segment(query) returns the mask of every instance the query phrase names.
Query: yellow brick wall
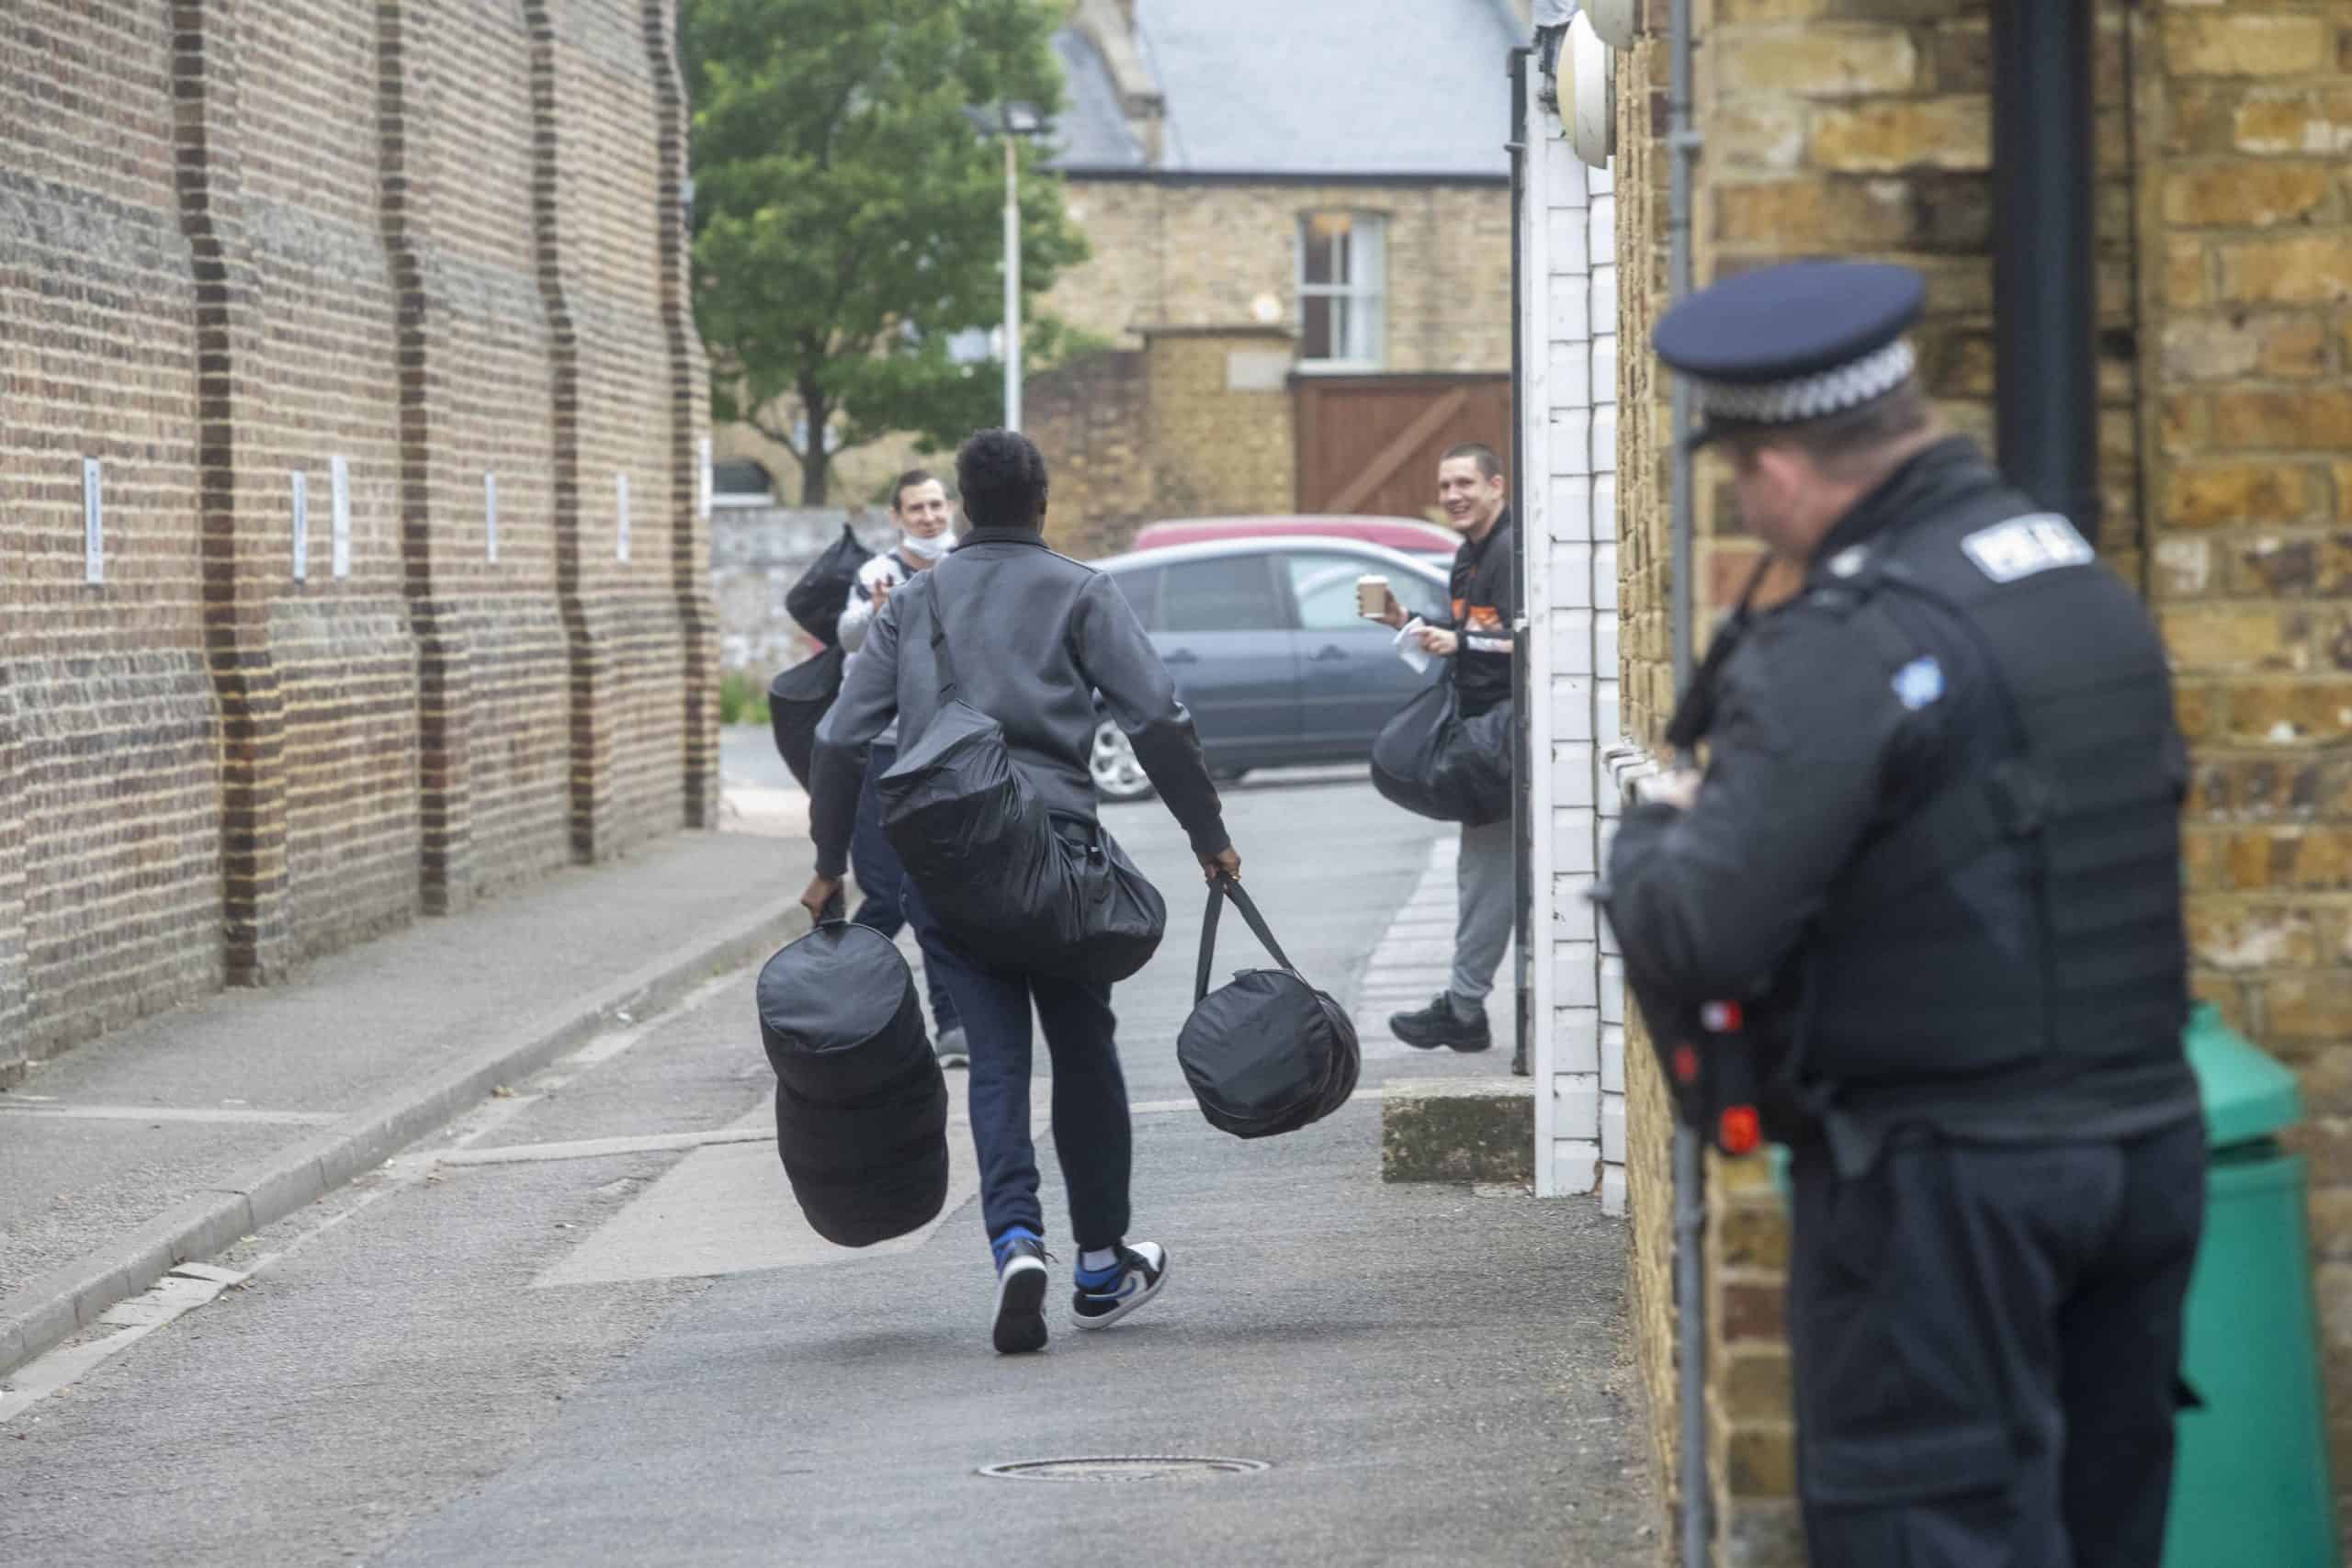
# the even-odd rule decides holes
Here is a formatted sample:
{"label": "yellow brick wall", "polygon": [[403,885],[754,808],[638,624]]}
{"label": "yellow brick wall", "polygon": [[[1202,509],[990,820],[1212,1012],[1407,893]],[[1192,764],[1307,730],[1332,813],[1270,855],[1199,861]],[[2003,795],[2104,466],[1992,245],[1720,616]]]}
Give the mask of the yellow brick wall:
{"label": "yellow brick wall", "polygon": [[[2341,758],[2352,710],[2352,3],[2319,0],[2231,5],[2098,1],[2096,99],[2103,557],[2152,597],[2172,648],[2198,773],[2185,828],[2198,989],[2301,1073],[2310,1112],[2296,1143],[2312,1158],[2313,1225],[2338,1481],[2352,1486],[2352,766]],[[1990,440],[1993,404],[1989,6],[1985,0],[1716,0],[1701,6],[1695,108],[1704,139],[1693,211],[1697,280],[1803,254],[1837,252],[1904,260],[1928,275],[1932,309],[1918,335],[1930,394],[1951,424]],[[1625,724],[1655,746],[1670,705],[1668,390],[1643,348],[1666,288],[1665,6],[1651,4],[1649,34],[1620,68],[1621,582]],[[1792,1506],[1792,1443],[1781,1310],[1786,1231],[1760,1167],[1713,1161],[1710,1178],[1710,1411],[1720,1561],[1759,1568],[1803,1560]],[[1633,1301],[1658,1443],[1670,1476],[1674,1438],[1669,1130],[1662,1086],[1645,1049],[1629,1058]],[[1697,473],[1699,640],[1753,559],[1712,461]]]}
{"label": "yellow brick wall", "polygon": [[1132,348],[1144,326],[1206,327],[1254,321],[1253,306],[1262,296],[1277,302],[1280,324],[1298,325],[1296,235],[1301,216],[1314,211],[1344,210],[1379,214],[1386,220],[1386,370],[1501,370],[1510,366],[1510,194],[1503,184],[1393,186],[1071,179],[1067,182],[1068,212],[1091,243],[1091,259],[1059,276],[1046,307],[1077,326]]}

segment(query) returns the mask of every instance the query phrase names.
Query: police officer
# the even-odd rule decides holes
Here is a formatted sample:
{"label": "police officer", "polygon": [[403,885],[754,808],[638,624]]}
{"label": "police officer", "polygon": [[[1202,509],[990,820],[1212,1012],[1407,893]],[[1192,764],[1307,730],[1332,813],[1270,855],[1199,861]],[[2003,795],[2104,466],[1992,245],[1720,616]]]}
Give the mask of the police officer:
{"label": "police officer", "polygon": [[1655,332],[1659,358],[1692,383],[1706,440],[1726,454],[1744,525],[1804,578],[1796,596],[1758,617],[1720,671],[1703,774],[1668,774],[1625,818],[1611,851],[1609,907],[1630,971],[1679,1005],[1739,1002],[1770,1078],[1768,1130],[1793,1145],[1794,1235],[1788,1307],[1799,1431],[1799,1490],[1815,1567],[2152,1568],[2159,1561],[2173,1450],[2182,1309],[2201,1222],[2204,1154],[2199,1097],[2180,1043],[2187,1002],[2177,816],[2186,773],[2162,644],[2146,613],[2071,524],[2006,487],[1973,441],[1939,431],[1912,372],[1923,282],[1906,268],[1815,261],[1747,273],[1679,302]]}

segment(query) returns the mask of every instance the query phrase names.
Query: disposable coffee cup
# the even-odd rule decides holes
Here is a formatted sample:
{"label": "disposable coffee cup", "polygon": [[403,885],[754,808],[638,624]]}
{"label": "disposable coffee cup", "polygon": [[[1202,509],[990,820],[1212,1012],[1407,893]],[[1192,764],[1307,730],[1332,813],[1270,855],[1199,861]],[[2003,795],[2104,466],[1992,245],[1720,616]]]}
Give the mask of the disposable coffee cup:
{"label": "disposable coffee cup", "polygon": [[1367,575],[1358,578],[1356,585],[1359,615],[1377,619],[1385,615],[1390,597],[1389,581],[1382,575]]}

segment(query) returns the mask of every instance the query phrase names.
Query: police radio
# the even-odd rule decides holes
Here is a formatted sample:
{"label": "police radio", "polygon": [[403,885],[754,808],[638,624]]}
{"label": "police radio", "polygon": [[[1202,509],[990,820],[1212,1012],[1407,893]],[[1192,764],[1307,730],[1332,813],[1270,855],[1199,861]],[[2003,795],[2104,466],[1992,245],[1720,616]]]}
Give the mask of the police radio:
{"label": "police radio", "polygon": [[[1749,1032],[1748,1005],[1737,1000],[1710,1000],[1689,1005],[1666,997],[1644,982],[1630,958],[1626,965],[1627,986],[1640,1010],[1679,1119],[1728,1156],[1745,1156],[1763,1147],[1764,1137],[1758,1042]],[[1667,726],[1665,739],[1675,753],[1688,761],[1713,723],[1722,670],[1745,636],[1750,622],[1750,603],[1770,564],[1769,555],[1758,563],[1733,611],[1719,628]]]}

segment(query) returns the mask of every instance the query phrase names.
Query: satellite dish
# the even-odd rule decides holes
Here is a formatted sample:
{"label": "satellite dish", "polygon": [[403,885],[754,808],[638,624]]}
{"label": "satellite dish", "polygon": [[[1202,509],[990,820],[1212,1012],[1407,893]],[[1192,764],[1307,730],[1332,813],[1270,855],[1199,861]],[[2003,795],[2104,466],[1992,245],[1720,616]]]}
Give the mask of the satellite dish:
{"label": "satellite dish", "polygon": [[1624,51],[1633,48],[1639,35],[1640,0],[1589,0],[1582,8],[1582,14],[1589,18],[1596,35],[1612,50]]}
{"label": "satellite dish", "polygon": [[[1581,161],[1594,167],[1606,167],[1615,149],[1615,55],[1596,34],[1587,13],[1580,12],[1571,23],[1559,67],[1565,83],[1560,94],[1564,118],[1573,148]],[[1569,91],[1565,82],[1573,82],[1573,92]]]}

